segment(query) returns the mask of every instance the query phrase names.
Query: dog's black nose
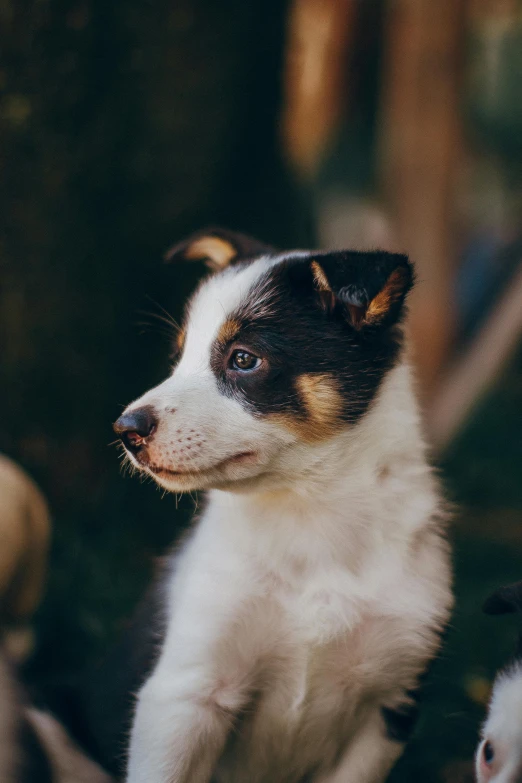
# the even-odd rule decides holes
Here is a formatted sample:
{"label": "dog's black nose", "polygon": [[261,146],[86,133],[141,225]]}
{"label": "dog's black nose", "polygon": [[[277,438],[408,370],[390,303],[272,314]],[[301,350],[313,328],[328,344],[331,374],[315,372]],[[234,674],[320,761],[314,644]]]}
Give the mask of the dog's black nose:
{"label": "dog's black nose", "polygon": [[114,423],[113,428],[128,449],[135,452],[141,447],[143,440],[153,434],[157,426],[157,420],[155,411],[150,405],[125,413]]}

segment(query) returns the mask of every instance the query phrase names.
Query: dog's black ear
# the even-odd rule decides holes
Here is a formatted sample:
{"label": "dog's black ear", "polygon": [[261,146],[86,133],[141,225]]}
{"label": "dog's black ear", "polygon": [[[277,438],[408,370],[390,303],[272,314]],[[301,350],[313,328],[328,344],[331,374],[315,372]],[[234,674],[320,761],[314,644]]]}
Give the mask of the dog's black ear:
{"label": "dog's black ear", "polygon": [[500,588],[487,598],[483,605],[483,611],[487,614],[495,615],[518,612],[522,612],[522,581],[506,586]]}
{"label": "dog's black ear", "polygon": [[314,255],[310,263],[315,285],[325,307],[332,307],[340,303],[344,308],[348,319],[354,328],[361,330],[365,328],[386,326],[397,322],[401,316],[405,299],[414,282],[413,266],[405,255],[380,251],[365,252],[361,251],[340,251]]}
{"label": "dog's black ear", "polygon": [[168,262],[181,258],[192,260],[203,260],[213,271],[218,271],[233,263],[276,251],[272,247],[247,235],[221,228],[209,228],[198,232],[170,248],[164,257]]}

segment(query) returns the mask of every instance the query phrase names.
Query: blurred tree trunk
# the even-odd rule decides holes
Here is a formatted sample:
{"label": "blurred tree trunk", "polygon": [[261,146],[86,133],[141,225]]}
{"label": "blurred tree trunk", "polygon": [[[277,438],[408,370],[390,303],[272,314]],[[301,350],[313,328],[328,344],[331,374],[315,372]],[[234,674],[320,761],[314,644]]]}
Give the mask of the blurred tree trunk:
{"label": "blurred tree trunk", "polygon": [[454,324],[452,293],[456,254],[454,212],[455,182],[460,142],[460,128],[458,109],[461,57],[465,15],[463,0],[389,0],[387,15],[387,39],[383,86],[383,121],[381,129],[382,185],[393,218],[400,248],[410,254],[416,265],[419,283],[411,298],[411,329],[421,389],[426,399],[432,398],[440,370],[447,358],[452,339]]}
{"label": "blurred tree trunk", "polygon": [[[174,501],[119,476],[117,454],[106,446],[113,438],[110,425],[124,405],[167,373],[167,342],[154,333],[141,334],[139,310],[156,308],[151,299],[177,316],[200,270],[196,267],[169,268],[161,263],[162,254],[171,242],[209,222],[255,233],[272,243],[299,246],[311,241],[306,200],[289,179],[279,153],[277,124],[287,5],[279,0],[179,0],[153,3],[137,0],[0,0],[1,82],[3,89],[0,132],[2,243],[0,249],[1,448],[25,464],[39,479],[55,510],[57,533],[47,626],[80,622],[86,635],[104,636],[98,615],[118,612],[141,582],[126,572],[146,570],[149,556],[172,539],[176,527]],[[77,656],[85,656],[80,631]],[[57,649],[56,667],[67,653]]]}

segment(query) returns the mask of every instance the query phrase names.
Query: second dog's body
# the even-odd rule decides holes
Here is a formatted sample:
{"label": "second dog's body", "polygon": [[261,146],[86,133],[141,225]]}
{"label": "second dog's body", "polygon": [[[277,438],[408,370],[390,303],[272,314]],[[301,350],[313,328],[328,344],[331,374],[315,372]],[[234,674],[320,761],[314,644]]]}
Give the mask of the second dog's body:
{"label": "second dog's body", "polygon": [[[229,274],[228,282],[236,291],[232,297],[226,293],[227,278],[199,292],[189,318],[182,358],[172,378],[131,406],[141,417],[155,415],[141,430],[123,417],[118,426],[135,461],[169,488],[213,487],[200,521],[175,561],[167,588],[168,629],[156,667],[140,693],[131,742],[128,783],[357,783],[383,781],[403,748],[412,725],[419,681],[438,648],[451,603],[449,557],[441,530],[442,514],[438,488],[426,461],[408,365],[390,340],[372,331],[359,343],[360,320],[345,326],[347,316],[325,295],[335,274],[320,256],[300,253],[291,258],[266,256]],[[319,293],[317,319],[326,328],[318,360],[310,350],[298,372],[292,368],[292,345],[279,338],[270,319],[281,318],[272,291],[279,297],[285,281],[271,275],[306,274],[311,266],[310,291],[305,277],[289,290],[288,308],[305,318]],[[398,291],[395,261],[358,318],[367,320],[377,292],[386,292],[375,312],[391,306]],[[254,354],[251,322],[245,327],[244,302],[258,301],[256,329],[275,342]],[[345,339],[352,365],[336,376],[331,368]],[[276,396],[282,383],[281,354],[286,373],[294,372],[280,403],[270,410],[267,394]],[[210,339],[210,372],[198,344]],[[304,407],[284,410],[293,389]],[[265,392],[261,374],[255,384],[244,374],[258,371],[269,375]],[[221,375],[220,341],[240,348],[222,348],[227,375]],[[358,393],[347,391],[359,372]],[[216,323],[212,325],[212,299],[217,299]],[[358,308],[360,300],[352,291],[350,303]],[[396,359],[387,363],[384,345]],[[391,273],[395,290],[385,288]]]}

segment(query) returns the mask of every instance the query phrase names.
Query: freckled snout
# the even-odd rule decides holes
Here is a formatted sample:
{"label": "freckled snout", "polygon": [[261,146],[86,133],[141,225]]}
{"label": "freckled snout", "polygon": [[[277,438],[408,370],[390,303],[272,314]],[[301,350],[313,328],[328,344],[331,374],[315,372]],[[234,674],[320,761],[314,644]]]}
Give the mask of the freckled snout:
{"label": "freckled snout", "polygon": [[157,427],[158,420],[155,410],[150,406],[146,406],[131,411],[127,411],[114,423],[113,428],[115,432],[120,438],[127,449],[133,453],[137,453],[142,446],[145,440],[153,435]]}

